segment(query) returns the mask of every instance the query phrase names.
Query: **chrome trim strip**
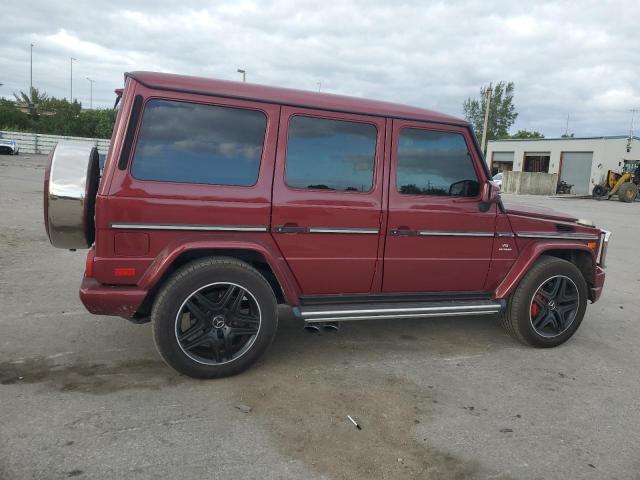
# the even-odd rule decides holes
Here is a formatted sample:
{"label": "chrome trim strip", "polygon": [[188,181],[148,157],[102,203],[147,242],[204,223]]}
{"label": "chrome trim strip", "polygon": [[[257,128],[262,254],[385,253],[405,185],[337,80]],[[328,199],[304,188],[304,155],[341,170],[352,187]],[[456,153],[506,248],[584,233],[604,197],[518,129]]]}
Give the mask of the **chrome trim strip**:
{"label": "chrome trim strip", "polygon": [[558,233],[558,234],[543,232],[544,233],[532,232],[516,232],[516,236],[520,238],[550,239],[577,240],[599,240],[599,235],[575,234],[568,233],[564,234]]}
{"label": "chrome trim strip", "polygon": [[612,232],[602,229],[601,232],[601,237],[600,246],[597,258],[597,262],[601,268],[606,268],[606,259],[608,248],[609,243]]}
{"label": "chrome trim strip", "polygon": [[430,306],[428,307],[408,307],[372,309],[331,310],[317,311],[301,311],[301,315],[303,319],[329,316],[337,318],[337,317],[353,315],[360,317],[372,314],[377,317],[381,314],[388,314],[392,316],[403,315],[412,316],[419,315],[423,313],[440,314],[485,312],[492,313],[498,312],[501,308],[501,304],[497,303],[474,305]]}
{"label": "chrome trim strip", "polygon": [[496,236],[499,237],[513,237],[515,236],[513,232],[496,232]]}
{"label": "chrome trim strip", "polygon": [[225,225],[201,225],[179,224],[155,224],[133,223],[112,223],[110,228],[117,229],[155,230],[182,230],[205,231],[257,232],[266,232],[268,227],[264,226]]}
{"label": "chrome trim strip", "polygon": [[454,312],[432,313],[427,312],[423,313],[409,314],[391,314],[355,316],[330,316],[306,319],[304,319],[305,323],[319,323],[329,321],[345,321],[362,320],[383,319],[406,318],[446,317],[453,316],[476,315],[492,315],[499,312],[499,308],[495,310],[487,311],[464,311]]}
{"label": "chrome trim strip", "polygon": [[321,227],[309,227],[308,233],[323,233],[346,234],[373,234],[377,235],[380,231],[378,229],[368,228],[343,228]]}
{"label": "chrome trim strip", "polygon": [[494,237],[494,232],[484,232],[462,231],[449,231],[421,230],[417,232],[419,236],[440,236],[463,237]]}

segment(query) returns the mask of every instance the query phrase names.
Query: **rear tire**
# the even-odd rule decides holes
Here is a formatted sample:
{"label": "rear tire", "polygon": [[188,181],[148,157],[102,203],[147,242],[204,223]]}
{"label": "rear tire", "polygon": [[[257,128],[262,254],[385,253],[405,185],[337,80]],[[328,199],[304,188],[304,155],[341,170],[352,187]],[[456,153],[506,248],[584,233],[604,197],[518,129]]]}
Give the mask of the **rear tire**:
{"label": "rear tire", "polygon": [[[521,281],[509,300],[506,313],[501,317],[501,323],[507,332],[522,343],[539,348],[555,347],[567,341],[578,329],[586,311],[588,290],[586,282],[580,270],[572,263],[555,257],[543,256],[534,265]],[[553,288],[558,288],[558,295],[553,297]]]}
{"label": "rear tire", "polygon": [[608,188],[605,187],[601,185],[595,185],[593,188],[592,192],[592,196],[595,198],[600,198],[606,196],[608,193]]}
{"label": "rear tire", "polygon": [[274,292],[265,278],[253,267],[237,259],[225,257],[210,257],[189,263],[177,270],[166,282],[157,295],[152,310],[151,317],[154,340],[160,355],[167,364],[182,374],[196,378],[219,378],[238,374],[256,362],[271,344],[277,329],[277,306]]}
{"label": "rear tire", "polygon": [[619,188],[617,193],[619,201],[627,203],[630,203],[635,201],[638,195],[638,187],[634,184],[630,182],[622,184]]}

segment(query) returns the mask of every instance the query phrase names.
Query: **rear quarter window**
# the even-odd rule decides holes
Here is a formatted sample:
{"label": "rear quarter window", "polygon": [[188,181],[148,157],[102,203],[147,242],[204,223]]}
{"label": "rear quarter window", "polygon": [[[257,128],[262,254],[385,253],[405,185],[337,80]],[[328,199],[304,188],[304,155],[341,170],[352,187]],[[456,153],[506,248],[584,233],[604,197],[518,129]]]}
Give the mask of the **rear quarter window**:
{"label": "rear quarter window", "polygon": [[141,180],[220,185],[251,186],[257,182],[266,128],[266,114],[255,110],[164,100],[149,100],[146,105],[131,167],[131,175],[135,178]]}

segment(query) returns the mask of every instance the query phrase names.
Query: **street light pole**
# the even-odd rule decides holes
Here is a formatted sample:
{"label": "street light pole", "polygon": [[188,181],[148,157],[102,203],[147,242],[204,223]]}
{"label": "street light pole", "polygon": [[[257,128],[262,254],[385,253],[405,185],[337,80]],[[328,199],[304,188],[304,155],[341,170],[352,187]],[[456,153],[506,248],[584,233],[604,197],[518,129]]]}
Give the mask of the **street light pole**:
{"label": "street light pole", "polygon": [[86,77],[90,84],[90,109],[92,109],[92,88],[93,84],[95,81],[88,77]]}
{"label": "street light pole", "polygon": [[70,103],[73,103],[73,62],[78,60],[70,56]]}
{"label": "street light pole", "polygon": [[237,69],[237,72],[242,74],[242,79],[243,83],[246,83],[246,70],[242,69]]}
{"label": "street light pole", "polygon": [[30,99],[34,98],[33,97],[33,50],[34,44],[30,42],[30,91],[29,89]]}

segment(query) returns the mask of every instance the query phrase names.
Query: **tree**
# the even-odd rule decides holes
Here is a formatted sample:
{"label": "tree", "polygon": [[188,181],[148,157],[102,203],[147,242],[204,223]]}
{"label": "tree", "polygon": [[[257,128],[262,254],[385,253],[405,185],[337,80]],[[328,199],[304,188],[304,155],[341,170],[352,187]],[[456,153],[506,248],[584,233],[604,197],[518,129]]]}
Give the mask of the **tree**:
{"label": "tree", "polygon": [[30,124],[30,120],[28,115],[20,110],[13,101],[0,98],[0,130],[16,130],[20,131],[29,129]]}
{"label": "tree", "polygon": [[15,102],[0,98],[0,130],[23,131],[48,134],[97,138],[110,138],[115,121],[116,112],[112,109],[104,109],[82,110],[82,104],[76,101],[70,102],[65,99],[56,99],[34,88],[29,95],[22,91],[18,94],[14,93]]}
{"label": "tree", "polygon": [[517,139],[538,139],[545,138],[544,135],[537,131],[519,130],[513,135],[511,135],[506,138]]}
{"label": "tree", "polygon": [[40,114],[41,105],[47,102],[49,98],[45,92],[41,92],[35,87],[31,89],[30,94],[21,91],[19,95],[14,92],[13,94],[17,104],[25,106],[28,110],[28,116],[32,122],[37,122]]}
{"label": "tree", "polygon": [[[513,104],[514,88],[514,83],[501,81],[493,87],[492,92],[489,110],[489,116],[487,130],[487,140],[508,137],[508,130],[513,124],[518,115]],[[472,125],[474,130],[478,136],[481,136],[484,122],[484,117],[486,105],[488,87],[482,87],[480,90],[480,99],[475,99],[469,98],[464,102],[463,106],[465,117]]]}

